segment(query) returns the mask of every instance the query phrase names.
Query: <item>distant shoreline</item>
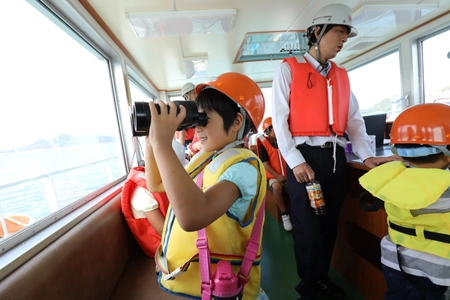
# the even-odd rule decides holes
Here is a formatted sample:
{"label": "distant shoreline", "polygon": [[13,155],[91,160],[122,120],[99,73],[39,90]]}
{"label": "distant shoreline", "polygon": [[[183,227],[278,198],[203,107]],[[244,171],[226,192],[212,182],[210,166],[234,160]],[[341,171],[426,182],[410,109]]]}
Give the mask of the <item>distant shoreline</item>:
{"label": "distant shoreline", "polygon": [[38,140],[27,146],[13,149],[0,150],[0,154],[9,154],[11,153],[28,151],[38,149],[51,149],[57,147],[67,147],[75,145],[89,144],[108,143],[112,143],[116,142],[116,138],[113,136],[108,136],[100,135],[102,136],[82,135],[78,136],[74,135],[61,135],[51,140],[42,138]]}

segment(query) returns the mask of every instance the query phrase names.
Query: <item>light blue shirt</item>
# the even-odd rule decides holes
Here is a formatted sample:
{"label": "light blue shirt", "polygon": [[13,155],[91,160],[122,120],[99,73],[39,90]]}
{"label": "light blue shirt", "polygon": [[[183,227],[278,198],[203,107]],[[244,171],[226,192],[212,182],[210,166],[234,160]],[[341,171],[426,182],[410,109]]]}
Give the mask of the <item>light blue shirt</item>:
{"label": "light blue shirt", "polygon": [[254,166],[248,163],[242,162],[233,165],[226,170],[219,179],[219,182],[224,180],[229,181],[236,185],[240,191],[241,197],[238,198],[229,209],[229,213],[238,218],[240,221],[242,223],[252,200],[256,194],[257,190],[257,182],[258,176],[257,171]]}

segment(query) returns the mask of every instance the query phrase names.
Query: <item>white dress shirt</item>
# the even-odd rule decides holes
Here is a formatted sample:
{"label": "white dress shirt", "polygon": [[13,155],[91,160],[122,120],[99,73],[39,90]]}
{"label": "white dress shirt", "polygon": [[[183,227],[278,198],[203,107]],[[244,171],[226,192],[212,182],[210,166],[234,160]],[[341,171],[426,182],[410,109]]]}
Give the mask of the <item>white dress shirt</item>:
{"label": "white dress shirt", "polygon": [[[333,133],[329,136],[299,136],[293,137],[289,129],[288,120],[289,116],[290,88],[292,80],[290,65],[286,62],[283,62],[278,69],[275,74],[272,87],[272,115],[273,127],[275,131],[279,148],[288,165],[292,169],[298,165],[305,162],[303,155],[296,148],[297,145],[305,143],[312,146],[320,146],[327,142],[334,142],[345,149],[346,141],[344,137],[336,137]],[[351,91],[346,131],[352,144],[353,153],[357,155],[363,161],[370,157],[376,156],[370,149],[370,140],[367,134],[363,119],[359,110],[359,105],[356,98]],[[322,76],[326,77],[331,67],[330,62],[324,69],[308,52],[302,57],[297,57],[298,62],[304,62],[304,59],[314,67]]]}

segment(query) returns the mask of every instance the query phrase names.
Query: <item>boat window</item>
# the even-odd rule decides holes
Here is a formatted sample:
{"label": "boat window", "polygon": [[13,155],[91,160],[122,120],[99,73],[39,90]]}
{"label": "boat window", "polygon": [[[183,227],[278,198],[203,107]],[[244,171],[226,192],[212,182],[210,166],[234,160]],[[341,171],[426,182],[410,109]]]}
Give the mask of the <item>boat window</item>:
{"label": "boat window", "polygon": [[421,85],[423,98],[425,103],[433,102],[437,102],[450,104],[450,83],[447,76],[442,76],[446,71],[450,69],[450,49],[448,41],[450,40],[450,27],[449,27],[418,40],[419,53],[421,53],[421,57],[418,58],[422,60],[421,76],[418,77],[422,79]]}
{"label": "boat window", "polygon": [[0,33],[3,45],[0,49],[2,60],[0,99],[0,124],[2,133],[0,147],[0,244],[17,236],[26,228],[33,226],[33,233],[39,231],[39,226],[56,221],[92,199],[107,188],[126,177],[125,161],[113,91],[110,60],[42,5],[33,1],[8,1],[1,4],[3,11],[20,12],[20,21],[15,14],[4,14],[0,20]]}
{"label": "boat window", "polygon": [[185,101],[184,97],[183,97],[179,95],[175,94],[176,95],[168,95],[169,101]]}
{"label": "boat window", "polygon": [[[265,111],[264,116],[262,120],[264,120],[269,117],[272,117],[272,106],[271,102],[272,96],[272,87],[260,86],[262,92],[263,92],[265,103]],[[262,126],[262,121],[258,129],[259,134],[260,133],[263,133]]]}
{"label": "boat window", "polygon": [[401,112],[403,99],[401,88],[401,78],[399,54],[398,50],[391,52],[350,70],[348,72],[352,90],[358,101],[361,113],[365,115],[387,113],[387,120],[393,120]]}
{"label": "boat window", "polygon": [[[131,97],[132,102],[148,102],[153,101],[153,98],[148,95],[142,87],[133,80],[130,77],[129,81],[129,85]],[[143,146],[144,148],[145,138],[144,136],[140,136],[138,137],[133,137],[133,138],[138,140],[134,143],[135,153],[138,164],[143,164],[144,155]]]}

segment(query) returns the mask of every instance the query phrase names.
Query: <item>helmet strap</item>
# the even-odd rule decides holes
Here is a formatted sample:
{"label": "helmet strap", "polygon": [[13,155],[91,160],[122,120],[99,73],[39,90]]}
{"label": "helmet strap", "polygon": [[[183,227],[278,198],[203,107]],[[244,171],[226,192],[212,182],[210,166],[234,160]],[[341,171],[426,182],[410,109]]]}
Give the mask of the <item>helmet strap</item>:
{"label": "helmet strap", "polygon": [[244,133],[243,135],[245,128],[246,122],[248,122],[247,119],[247,115],[245,111],[242,107],[239,106],[240,112],[243,116],[243,121],[244,121],[241,127],[238,132],[237,140],[239,141],[243,141],[244,139]]}
{"label": "helmet strap", "polygon": [[313,44],[315,48],[316,54],[316,60],[318,61],[322,68],[322,70],[326,68],[327,62],[322,63],[320,57],[319,45],[320,41],[323,36],[326,29],[328,25],[324,23],[321,29],[320,33],[317,39],[317,42],[313,43]]}

